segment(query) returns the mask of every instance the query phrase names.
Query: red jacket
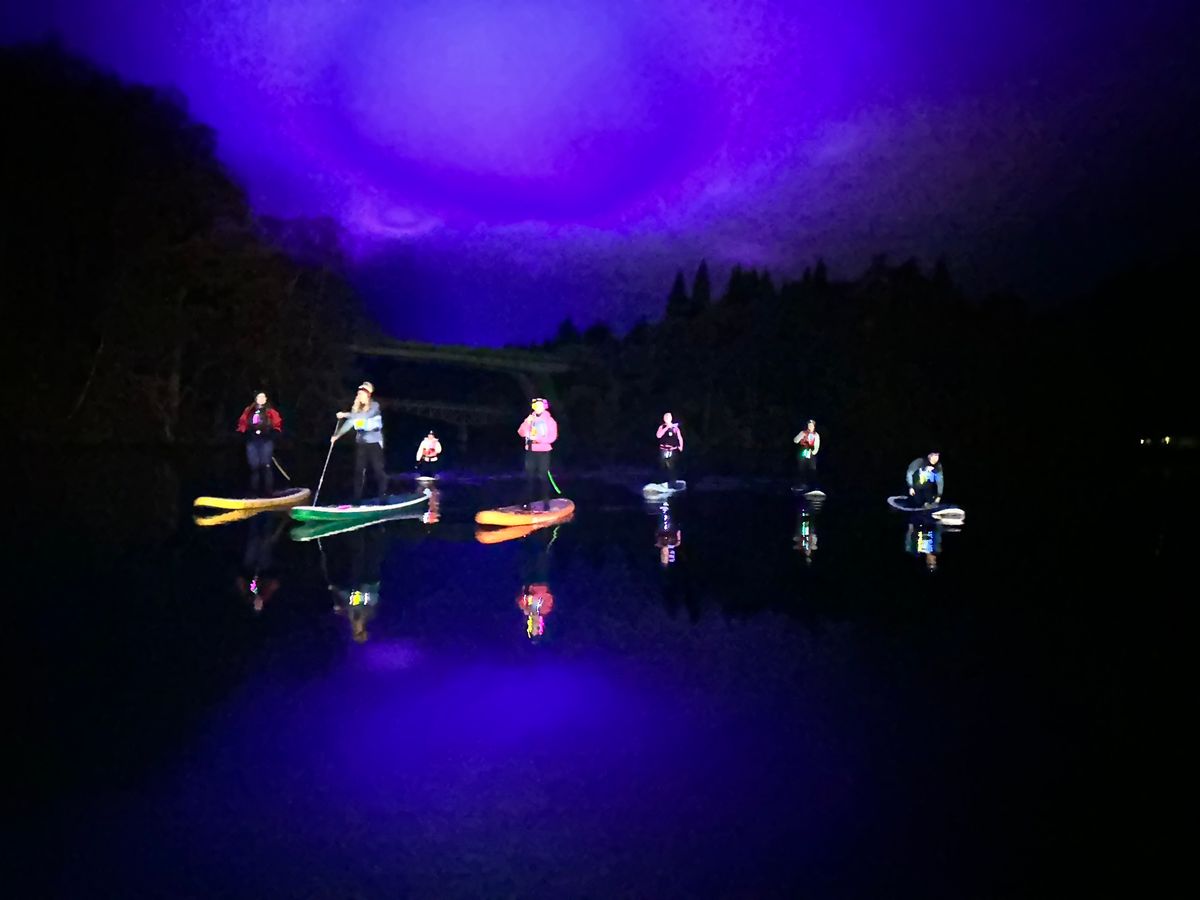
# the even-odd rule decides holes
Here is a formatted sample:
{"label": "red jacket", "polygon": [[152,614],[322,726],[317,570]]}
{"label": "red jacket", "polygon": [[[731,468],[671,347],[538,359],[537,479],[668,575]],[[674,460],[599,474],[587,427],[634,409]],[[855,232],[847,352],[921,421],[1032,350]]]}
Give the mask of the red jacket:
{"label": "red jacket", "polygon": [[[256,427],[255,431],[266,430],[269,437],[271,431],[282,433],[282,416],[272,407],[268,405],[265,409],[267,418],[266,429],[261,425]],[[251,428],[251,418],[257,408],[256,404],[252,404],[243,411],[238,421],[236,430],[241,433],[247,433]]]}

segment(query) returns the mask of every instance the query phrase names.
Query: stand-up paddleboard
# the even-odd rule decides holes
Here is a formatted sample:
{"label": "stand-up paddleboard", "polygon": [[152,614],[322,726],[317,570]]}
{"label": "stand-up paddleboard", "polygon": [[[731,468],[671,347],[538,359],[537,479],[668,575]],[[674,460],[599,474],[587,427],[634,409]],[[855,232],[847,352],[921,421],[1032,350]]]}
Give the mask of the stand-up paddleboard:
{"label": "stand-up paddleboard", "polygon": [[404,520],[424,520],[425,514],[418,507],[385,516],[344,520],[312,521],[296,526],[290,533],[290,537],[293,541],[302,542],[326,538],[366,528]]}
{"label": "stand-up paddleboard", "polygon": [[193,521],[195,525],[202,527],[218,526],[246,520],[270,511],[270,509],[239,509],[206,516],[194,516]]}
{"label": "stand-up paddleboard", "polygon": [[275,492],[271,497],[257,498],[227,498],[204,496],[194,499],[194,506],[231,510],[261,510],[292,507],[307,500],[311,494],[309,488],[291,488],[283,491]]}
{"label": "stand-up paddleboard", "polygon": [[557,498],[549,501],[549,508],[542,508],[541,502],[532,504],[532,508],[527,509],[520,506],[513,506],[482,510],[475,515],[475,523],[482,525],[509,526],[522,526],[546,524],[565,520],[574,514],[575,506],[571,500],[564,498]]}
{"label": "stand-up paddleboard", "polygon": [[341,521],[381,519],[428,501],[431,491],[426,489],[418,493],[388,496],[383,503],[330,506],[297,506],[290,509],[290,516],[299,521]]}
{"label": "stand-up paddleboard", "polygon": [[925,515],[940,520],[948,521],[952,520],[959,521],[965,519],[965,510],[957,506],[946,504],[933,504],[922,506],[915,505],[910,497],[903,495],[897,495],[886,498],[889,506],[900,511],[912,514]]}
{"label": "stand-up paddleboard", "polygon": [[680,480],[671,482],[650,483],[643,486],[643,494],[647,497],[655,499],[671,495],[687,489],[686,481]]}
{"label": "stand-up paddleboard", "polygon": [[571,520],[571,516],[569,515],[564,518],[532,525],[514,526],[491,528],[480,528],[475,531],[475,539],[482,544],[496,544],[521,539],[545,528],[558,525]]}
{"label": "stand-up paddleboard", "polygon": [[793,493],[802,494],[806,497],[812,499],[823,499],[827,496],[824,491],[817,489],[810,490],[792,485],[791,490]]}

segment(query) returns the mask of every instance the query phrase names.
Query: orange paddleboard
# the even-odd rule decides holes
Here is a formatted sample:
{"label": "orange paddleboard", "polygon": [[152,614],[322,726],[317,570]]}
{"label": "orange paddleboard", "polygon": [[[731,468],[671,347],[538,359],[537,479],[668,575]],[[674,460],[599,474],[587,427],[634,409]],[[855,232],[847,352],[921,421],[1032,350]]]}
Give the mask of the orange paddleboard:
{"label": "orange paddleboard", "polygon": [[573,515],[576,506],[570,499],[558,498],[550,501],[548,509],[542,509],[540,503],[534,503],[532,509],[526,509],[520,506],[513,506],[483,510],[476,514],[475,523],[482,525],[509,526],[535,526],[563,521]]}

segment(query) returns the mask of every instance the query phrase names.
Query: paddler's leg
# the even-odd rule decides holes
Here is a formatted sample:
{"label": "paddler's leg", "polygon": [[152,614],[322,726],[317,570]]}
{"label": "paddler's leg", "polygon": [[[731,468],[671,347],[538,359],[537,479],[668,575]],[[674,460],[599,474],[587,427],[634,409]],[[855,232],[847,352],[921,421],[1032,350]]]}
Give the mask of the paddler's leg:
{"label": "paddler's leg", "polygon": [[537,470],[538,464],[537,457],[541,455],[526,449],[524,457],[525,485],[525,501],[523,505],[524,509],[530,509],[536,496],[538,474]]}
{"label": "paddler's leg", "polygon": [[370,450],[369,460],[378,489],[378,496],[381,501],[388,495],[388,479],[386,474],[383,447],[379,444],[369,444]]}
{"label": "paddler's leg", "polygon": [[541,501],[543,510],[549,510],[550,490],[549,476],[551,451],[534,453],[539,458],[538,463],[538,477],[541,487]]}
{"label": "paddler's leg", "polygon": [[246,443],[245,448],[248,470],[248,483],[247,496],[254,497],[258,495],[259,485],[259,470],[257,464],[257,457],[256,442],[249,439]]}
{"label": "paddler's leg", "polygon": [[249,495],[253,497],[260,496],[263,476],[262,461],[262,441],[252,439],[247,442],[246,447],[247,460],[250,471],[249,483]]}
{"label": "paddler's leg", "polygon": [[368,444],[361,442],[356,442],[355,447],[353,499],[356,504],[361,501],[365,484],[367,469],[367,450]]}
{"label": "paddler's leg", "polygon": [[261,441],[262,447],[260,451],[260,457],[263,485],[264,496],[269,497],[273,495],[274,489],[274,470],[272,462],[273,454],[273,441]]}

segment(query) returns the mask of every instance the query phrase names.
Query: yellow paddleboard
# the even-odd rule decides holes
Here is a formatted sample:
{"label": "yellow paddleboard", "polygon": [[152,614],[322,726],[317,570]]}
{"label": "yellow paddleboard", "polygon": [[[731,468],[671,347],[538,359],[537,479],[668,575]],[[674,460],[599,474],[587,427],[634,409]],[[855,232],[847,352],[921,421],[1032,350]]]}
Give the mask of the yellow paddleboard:
{"label": "yellow paddleboard", "polygon": [[241,509],[205,516],[194,516],[193,521],[197,526],[206,527],[223,525],[250,519],[269,510],[257,509]]}
{"label": "yellow paddleboard", "polygon": [[226,498],[202,496],[194,499],[194,506],[233,510],[260,510],[284,508],[294,506],[303,502],[309,498],[311,491],[307,488],[293,488],[279,492],[270,497],[260,498]]}

